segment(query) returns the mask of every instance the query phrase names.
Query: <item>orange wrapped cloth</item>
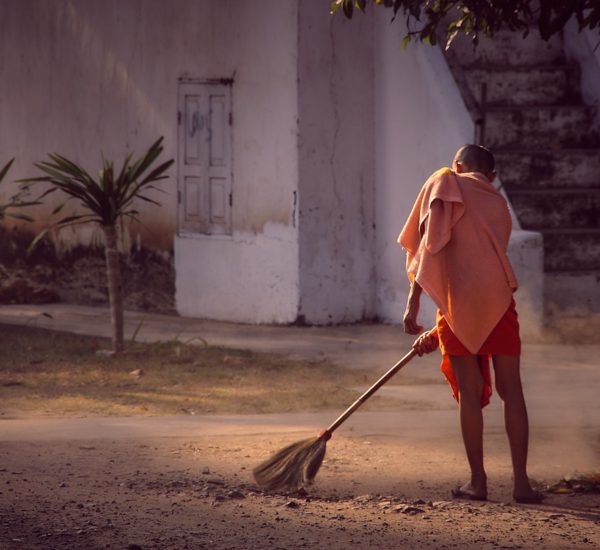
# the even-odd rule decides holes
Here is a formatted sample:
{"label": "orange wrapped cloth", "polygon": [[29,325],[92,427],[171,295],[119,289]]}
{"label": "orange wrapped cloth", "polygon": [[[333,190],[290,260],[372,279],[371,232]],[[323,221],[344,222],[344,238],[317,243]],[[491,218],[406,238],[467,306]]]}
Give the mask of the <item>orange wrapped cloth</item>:
{"label": "orange wrapped cloth", "polygon": [[437,327],[443,359],[441,369],[452,387],[454,394],[458,400],[457,385],[448,355],[477,355],[485,382],[481,403],[483,407],[490,401],[491,389],[489,358],[491,354],[520,355],[519,327],[513,299],[513,294],[518,285],[506,252],[511,231],[511,220],[507,202],[482,173],[457,173],[447,167],[434,172],[424,184],[398,239],[399,244],[407,251],[407,274],[410,280],[418,283],[439,309]]}
{"label": "orange wrapped cloth", "polygon": [[[515,303],[513,298],[508,309],[492,331],[476,354],[484,381],[484,386],[481,398],[481,406],[484,407],[489,404],[492,393],[492,388],[490,368],[490,355],[500,355],[519,356],[521,351],[521,342],[519,334],[519,326]],[[459,402],[458,384],[451,365],[449,355],[462,356],[474,355],[458,340],[439,310],[438,311],[436,325],[442,357],[441,370],[452,389],[455,399]]]}
{"label": "orange wrapped cloth", "polygon": [[488,336],[509,307],[517,282],[506,253],[511,230],[511,219],[506,200],[483,175],[476,173],[457,174],[446,167],[434,173],[423,186],[398,240],[407,253],[407,274],[410,280],[415,280],[441,311],[453,332],[472,354],[476,354]]}

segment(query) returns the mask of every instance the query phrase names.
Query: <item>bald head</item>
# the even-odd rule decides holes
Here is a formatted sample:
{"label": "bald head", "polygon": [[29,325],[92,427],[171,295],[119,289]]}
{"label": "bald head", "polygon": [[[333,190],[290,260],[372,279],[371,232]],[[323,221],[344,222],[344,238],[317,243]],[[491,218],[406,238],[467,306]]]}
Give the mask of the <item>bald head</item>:
{"label": "bald head", "polygon": [[484,174],[488,179],[492,180],[495,175],[495,162],[493,154],[483,146],[470,144],[462,147],[458,150],[454,158],[454,167],[457,172],[478,172]]}

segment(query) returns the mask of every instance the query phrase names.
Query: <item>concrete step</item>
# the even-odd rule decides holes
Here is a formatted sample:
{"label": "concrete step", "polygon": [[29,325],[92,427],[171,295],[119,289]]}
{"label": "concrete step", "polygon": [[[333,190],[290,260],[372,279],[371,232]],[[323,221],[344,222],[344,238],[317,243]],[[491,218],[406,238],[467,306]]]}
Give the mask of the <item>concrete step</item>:
{"label": "concrete step", "polygon": [[519,187],[546,189],[568,187],[595,187],[600,186],[600,149],[562,149],[524,150],[520,148],[516,150],[506,150],[494,151],[499,177],[507,191]]}
{"label": "concrete step", "polygon": [[600,229],[600,188],[556,189],[530,189],[521,188],[514,190],[506,189],[514,210],[523,228],[529,230],[552,229],[562,228],[569,229]]}
{"label": "concrete step", "polygon": [[543,41],[535,30],[525,37],[521,33],[506,31],[500,31],[494,35],[494,39],[481,38],[476,50],[474,50],[471,40],[463,36],[459,36],[454,40],[448,53],[452,59],[452,63],[466,67],[493,65],[494,66],[521,65],[532,66],[547,65],[564,62],[563,43],[562,37],[557,35],[547,42]]}
{"label": "concrete step", "polygon": [[593,147],[600,144],[600,139],[598,135],[593,129],[593,108],[583,106],[539,106],[517,107],[495,107],[486,110],[485,125],[485,144],[492,149],[515,148],[537,149],[546,147],[561,148]]}
{"label": "concrete step", "polygon": [[600,271],[600,229],[541,229],[544,240],[544,271],[550,272]]}
{"label": "concrete step", "polygon": [[[492,40],[482,39],[476,51],[469,40],[461,37],[453,45],[447,56],[467,106],[474,117],[478,117],[482,103],[485,113],[484,144],[492,149],[496,157],[499,176],[523,229],[539,230],[544,236],[544,268],[547,273],[562,274],[566,272],[599,274],[594,287],[600,291],[600,135],[594,124],[595,111],[581,103],[579,67],[565,60],[562,37],[556,36],[549,42],[542,41],[534,30],[528,37],[505,31],[497,34]],[[551,278],[548,300],[558,293],[563,299],[580,282],[580,302],[591,287],[590,276],[584,279],[559,275]],[[596,306],[600,311],[600,292],[597,292]],[[482,84],[485,84],[485,101],[482,101]]]}
{"label": "concrete step", "polygon": [[554,66],[524,67],[496,67],[474,68],[465,72],[465,80],[471,94],[480,104],[482,100],[482,86],[485,85],[485,101],[487,105],[505,105],[514,106],[535,105],[576,104],[581,101],[579,90],[579,75],[578,67],[571,65],[558,65]]}
{"label": "concrete step", "polygon": [[562,272],[546,273],[544,277],[544,299],[547,311],[552,312],[559,311],[563,313],[582,316],[587,316],[592,313],[600,313],[600,270],[591,270],[593,271],[573,272],[568,271]]}

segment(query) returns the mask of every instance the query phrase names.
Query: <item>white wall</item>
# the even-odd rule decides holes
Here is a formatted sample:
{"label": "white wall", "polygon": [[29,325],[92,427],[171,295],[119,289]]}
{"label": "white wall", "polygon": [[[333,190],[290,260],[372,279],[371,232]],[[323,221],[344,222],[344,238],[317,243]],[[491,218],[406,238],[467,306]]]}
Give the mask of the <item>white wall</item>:
{"label": "white wall", "polygon": [[[404,53],[399,46],[405,31],[400,21],[391,23],[385,9],[349,20],[328,16],[328,3],[317,0],[261,0],[260,10],[252,0],[0,0],[3,18],[0,111],[0,149],[5,159],[17,155],[11,179],[32,175],[31,164],[51,151],[60,152],[96,170],[100,151],[119,160],[129,148],[140,151],[161,134],[165,137],[165,158],[177,157],[177,78],[233,78],[233,234],[227,238],[185,234],[175,238],[177,310],[184,315],[225,320],[268,323],[294,322],[300,314],[308,322],[320,324],[358,321],[376,316],[386,321],[400,322],[408,288],[404,267],[404,254],[395,241],[422,183],[434,169],[449,164],[456,149],[473,137],[473,126],[439,49],[412,43]],[[160,209],[140,204],[144,226],[129,227],[128,238],[149,246],[170,251],[176,227],[176,181],[174,176],[164,183]],[[78,230],[62,234],[69,243],[93,241],[94,232]],[[426,305],[424,322],[433,322],[433,306]]]}
{"label": "white wall", "polygon": [[250,323],[289,323],[296,320],[298,308],[298,259],[297,238],[295,231],[280,224],[268,224],[261,234],[235,232],[233,238],[217,237],[180,237],[175,239],[176,277],[176,302],[178,312],[184,316]]}
{"label": "white wall", "polygon": [[[257,10],[254,1],[231,2],[223,12],[220,3],[212,2],[213,10],[221,15],[210,23],[211,54],[221,59],[220,75],[235,75],[232,89],[233,105],[233,192],[232,233],[230,237],[181,234],[175,238],[176,300],[178,312],[183,315],[251,323],[286,323],[296,321],[299,297],[297,208],[298,170],[297,135],[297,15],[295,2],[267,1]],[[198,65],[188,76],[197,77],[213,76]]]}
{"label": "white wall", "polygon": [[334,17],[329,16],[327,2],[300,0],[299,5],[299,52],[298,81],[299,97],[300,287],[301,297],[299,314],[309,323],[324,324],[360,321],[374,316],[374,163],[372,17],[359,15],[349,22],[340,14]]}
{"label": "white wall", "polygon": [[544,306],[543,235],[538,232],[513,229],[508,247],[508,255],[514,270],[520,288],[515,294],[515,300],[519,317],[522,339],[536,339],[541,335],[544,319]]}
{"label": "white wall", "polygon": [[[443,166],[449,166],[457,149],[465,143],[472,142],[474,127],[440,49],[412,42],[406,50],[401,50],[401,41],[405,33],[405,26],[398,20],[390,24],[389,14],[378,14],[376,23],[375,78],[375,109],[376,223],[377,311],[379,318],[387,322],[397,323],[401,321],[406,303],[408,284],[405,272],[405,253],[395,242],[422,185],[432,172]],[[435,309],[429,299],[423,299],[422,321],[428,325],[435,323]]]}
{"label": "white wall", "polygon": [[[442,53],[438,48],[412,43],[402,52],[400,43],[406,28],[398,21],[390,25],[389,18],[384,15],[377,19],[376,35],[378,39],[375,58],[376,196],[376,220],[377,311],[379,318],[386,322],[399,323],[402,319],[409,287],[405,272],[405,253],[395,242],[422,185],[432,172],[442,166],[449,166],[457,149],[462,145],[473,141],[474,126]],[[543,319],[543,241],[539,233],[521,231],[513,213],[514,228],[508,252],[520,284],[516,299],[524,335],[538,335]],[[435,305],[425,296],[422,303],[421,321],[427,327],[435,323]]]}
{"label": "white wall", "polygon": [[[0,0],[3,28],[0,37],[0,78],[1,164],[13,156],[18,157],[10,176],[11,180],[35,174],[32,163],[45,157],[48,152],[59,152],[85,165],[94,174],[100,164],[100,153],[119,162],[130,148],[140,152],[159,136],[165,136],[164,159],[177,157],[177,83],[179,78],[233,78],[233,234],[230,238],[197,236],[176,238],[176,300],[179,311],[187,315],[256,322],[286,322],[295,320],[298,305],[297,196],[297,12],[296,1],[261,0],[260,10],[252,0]],[[171,169],[171,178],[160,185],[167,193],[154,195],[163,208],[139,204],[143,225],[125,226],[125,240],[168,252],[172,250],[177,218],[176,168]],[[97,231],[80,228],[60,232],[61,247],[98,241]],[[36,212],[43,220],[54,204],[50,199],[47,207]],[[10,193],[15,187],[3,183],[1,192]]]}
{"label": "white wall", "polygon": [[[0,149],[3,157],[17,156],[11,179],[35,174],[32,163],[42,159],[50,152],[57,152],[84,164],[93,175],[101,165],[101,152],[120,163],[129,149],[140,152],[161,135],[165,136],[166,159],[175,155],[176,78],[181,71],[193,68],[197,58],[192,49],[173,39],[167,21],[180,28],[183,35],[194,29],[194,33],[210,26],[189,9],[189,2],[176,2],[177,8],[156,0],[87,0],[69,1],[21,0],[17,2],[5,0],[1,2],[3,29],[0,38],[2,93],[0,97],[0,119],[4,130],[0,135]],[[142,213],[151,213],[154,222],[145,228],[137,227],[135,232],[154,247],[170,250],[174,228],[175,180],[171,179],[162,186],[168,193],[155,196],[163,205],[162,209],[139,205]],[[88,241],[90,231],[65,231],[62,236],[69,242]],[[47,209],[39,208],[36,215],[41,216]]]}
{"label": "white wall", "polygon": [[[48,152],[59,152],[85,165],[92,174],[100,167],[101,153],[120,162],[128,150],[142,151],[161,135],[165,137],[165,159],[177,157],[177,79],[183,76],[202,78],[234,78],[233,96],[235,115],[235,163],[243,177],[237,179],[234,223],[239,231],[260,233],[264,224],[275,221],[289,226],[293,209],[292,191],[296,184],[289,181],[290,167],[296,164],[292,143],[295,139],[296,3],[262,0],[260,9],[250,0],[0,0],[3,28],[0,39],[2,93],[0,97],[0,120],[4,131],[0,135],[1,165],[12,156],[18,157],[9,177],[15,179],[35,174],[32,162],[43,159]],[[130,238],[156,248],[171,250],[176,221],[176,168],[171,169],[172,178],[161,184],[166,193],[154,195],[162,209],[140,202],[144,226],[136,226]],[[65,232],[63,237],[67,240],[89,242],[89,231]],[[260,182],[262,191],[257,193],[257,184],[248,186],[247,181]],[[0,191],[7,194],[13,189],[4,183]],[[38,210],[47,213],[52,207]]]}

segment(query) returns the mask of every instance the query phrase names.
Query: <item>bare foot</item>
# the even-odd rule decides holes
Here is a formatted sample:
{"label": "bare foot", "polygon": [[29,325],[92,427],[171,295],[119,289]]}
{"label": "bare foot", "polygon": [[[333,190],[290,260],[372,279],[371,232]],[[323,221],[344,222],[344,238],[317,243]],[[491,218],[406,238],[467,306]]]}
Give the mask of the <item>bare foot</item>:
{"label": "bare foot", "polygon": [[545,496],[541,493],[533,489],[530,484],[528,477],[521,482],[515,482],[513,493],[513,497],[516,502],[526,504],[539,504],[544,500]]}
{"label": "bare foot", "polygon": [[487,500],[487,488],[485,484],[480,486],[476,486],[469,482],[460,487],[455,488],[451,491],[454,498],[460,498],[470,500]]}
{"label": "bare foot", "polygon": [[513,495],[514,500],[518,503],[525,504],[540,504],[544,500],[545,496],[541,493],[530,488],[528,489],[530,490],[517,492],[515,488]]}

